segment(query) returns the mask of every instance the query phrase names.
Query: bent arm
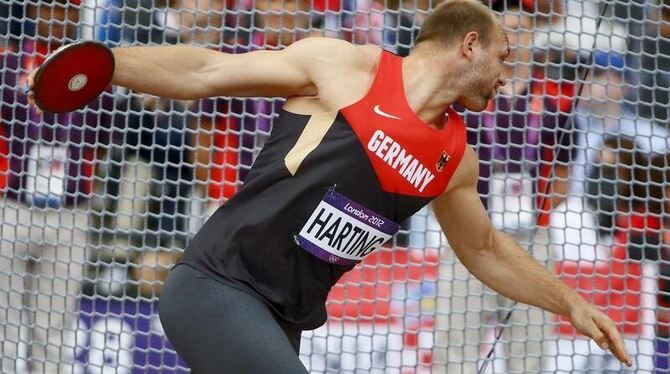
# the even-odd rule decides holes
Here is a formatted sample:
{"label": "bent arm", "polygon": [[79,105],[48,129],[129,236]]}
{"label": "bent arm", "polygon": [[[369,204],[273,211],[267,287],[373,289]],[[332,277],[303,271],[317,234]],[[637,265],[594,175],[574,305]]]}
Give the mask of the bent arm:
{"label": "bent arm", "polygon": [[493,289],[514,300],[539,307],[559,315],[567,316],[578,331],[592,338],[605,350],[611,348],[613,354],[628,366],[632,366],[632,361],[626,352],[622,337],[611,319],[596,309],[574,291],[538,263],[509,236],[494,229],[480,200],[476,188],[478,176],[478,158],[471,149],[467,149],[464,157],[453,179],[454,187],[435,201],[433,205],[436,216],[457,256],[466,267],[479,279]]}
{"label": "bent arm", "polygon": [[437,218],[458,258],[474,276],[496,291],[509,298],[523,303],[530,304],[560,315],[568,315],[574,304],[585,302],[581,297],[535,260],[509,236],[494,229],[490,222],[486,211],[477,193],[476,186],[478,171],[476,156],[469,148],[455,177],[465,181],[463,185],[455,188],[434,201],[433,206]]}
{"label": "bent arm", "polygon": [[116,64],[112,84],[124,86],[136,91],[163,97],[185,100],[216,96],[234,96],[241,97],[264,96],[271,97],[275,96],[284,97],[303,95],[316,95],[316,90],[312,75],[317,54],[334,41],[325,38],[321,40],[306,40],[295,43],[284,50],[276,51],[256,51],[240,54],[230,54],[188,45],[168,46],[140,46],[113,48]]}

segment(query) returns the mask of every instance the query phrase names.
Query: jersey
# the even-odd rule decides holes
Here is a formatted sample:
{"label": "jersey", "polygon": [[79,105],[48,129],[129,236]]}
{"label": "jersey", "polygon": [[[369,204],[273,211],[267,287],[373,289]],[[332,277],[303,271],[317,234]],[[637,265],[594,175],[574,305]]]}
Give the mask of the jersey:
{"label": "jersey", "polygon": [[283,110],[273,128],[270,137],[254,163],[243,187],[211,216],[191,242],[181,261],[225,283],[260,296],[280,318],[304,330],[316,328],[327,321],[325,302],[330,290],[340,277],[395,234],[399,227],[397,223],[406,219],[444,192],[463,156],[466,145],[466,128],[458,114],[450,107],[446,112],[445,126],[439,130],[429,126],[412,111],[405,97],[402,75],[402,57],[383,51],[372,86],[364,97],[355,103],[335,111],[310,115],[298,114]]}

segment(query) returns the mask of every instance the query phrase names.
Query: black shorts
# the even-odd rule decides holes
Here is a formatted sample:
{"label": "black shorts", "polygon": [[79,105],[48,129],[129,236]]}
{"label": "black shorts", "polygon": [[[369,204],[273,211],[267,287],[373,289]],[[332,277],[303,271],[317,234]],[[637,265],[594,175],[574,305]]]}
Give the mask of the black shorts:
{"label": "black shorts", "polygon": [[196,374],[219,373],[288,373],[308,373],[298,357],[301,331],[276,318],[270,308],[259,298],[217,281],[190,266],[182,264],[172,269],[160,296],[160,319],[167,336],[177,352]]}

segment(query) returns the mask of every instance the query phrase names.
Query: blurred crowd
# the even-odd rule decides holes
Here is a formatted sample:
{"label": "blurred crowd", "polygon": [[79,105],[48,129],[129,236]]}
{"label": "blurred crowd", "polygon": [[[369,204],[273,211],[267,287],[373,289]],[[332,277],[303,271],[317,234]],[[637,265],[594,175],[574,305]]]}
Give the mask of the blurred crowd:
{"label": "blurred crowd", "polygon": [[[284,47],[306,36],[338,37],[357,44],[373,43],[400,55],[407,55],[426,15],[439,2],[422,0],[52,0],[0,2],[2,94],[0,135],[0,289],[2,371],[58,372],[75,354],[62,343],[73,330],[77,297],[102,293],[157,298],[164,275],[208,213],[239,190],[256,154],[271,132],[271,121],[283,109],[281,99],[212,98],[189,102],[169,100],[111,87],[84,110],[65,114],[40,116],[28,106],[23,88],[27,75],[58,47],[86,37],[111,45],[191,43],[233,54]],[[506,66],[509,82],[483,113],[462,112],[468,126],[468,141],[480,154],[479,192],[495,226],[513,236],[560,277],[618,322],[635,361],[634,372],[670,372],[670,248],[670,154],[668,135],[670,120],[670,1],[485,0],[498,14],[507,32],[512,52]],[[436,227],[427,214],[404,224],[395,245],[416,245],[411,235],[422,235],[421,247],[440,247],[443,252],[438,297],[434,359],[436,366],[450,365],[448,372],[474,372],[481,366],[499,328],[504,330],[488,372],[569,372],[607,369],[625,371],[613,358],[577,334],[565,321],[497,296],[456,265],[444,237],[428,233]]]}

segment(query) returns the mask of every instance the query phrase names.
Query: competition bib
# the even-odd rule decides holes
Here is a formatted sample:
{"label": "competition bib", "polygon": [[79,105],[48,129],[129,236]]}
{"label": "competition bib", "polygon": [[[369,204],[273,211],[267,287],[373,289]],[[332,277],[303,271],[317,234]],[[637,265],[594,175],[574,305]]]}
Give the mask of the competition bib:
{"label": "competition bib", "polygon": [[298,245],[311,254],[328,263],[340,265],[354,265],[387,241],[398,231],[400,226],[396,223],[368,209],[333,190],[329,190],[309,218],[307,222],[295,238]]}

